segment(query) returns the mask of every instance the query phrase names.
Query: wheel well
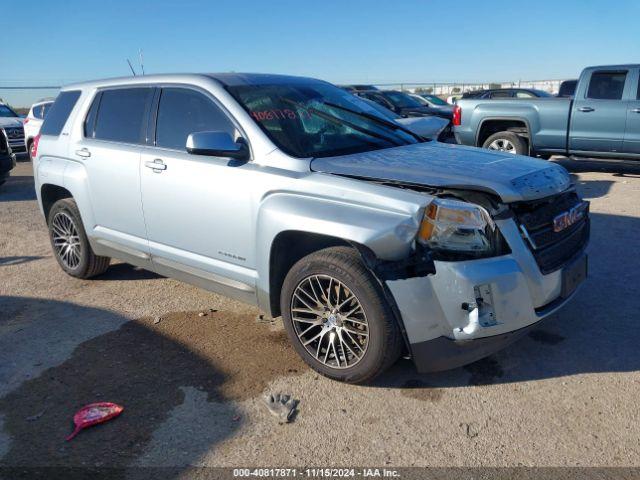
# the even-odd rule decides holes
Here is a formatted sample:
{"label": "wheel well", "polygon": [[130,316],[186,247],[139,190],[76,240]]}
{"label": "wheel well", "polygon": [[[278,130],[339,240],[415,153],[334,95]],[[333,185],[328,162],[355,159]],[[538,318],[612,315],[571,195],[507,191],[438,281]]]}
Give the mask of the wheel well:
{"label": "wheel well", "polygon": [[519,120],[487,120],[482,124],[478,135],[477,146],[481,147],[490,136],[496,133],[504,131],[509,131],[515,133],[519,136],[523,137],[528,143],[529,135],[527,124],[523,121]]}
{"label": "wheel well", "polygon": [[45,218],[46,220],[48,218],[49,212],[54,203],[59,200],[65,198],[72,198],[72,194],[66,189],[62,187],[56,185],[50,184],[44,184],[41,189],[41,199],[43,207]]}
{"label": "wheel well", "polygon": [[278,234],[273,241],[270,252],[269,271],[270,307],[272,317],[281,316],[280,305],[280,298],[282,286],[286,275],[298,260],[316,251],[326,248],[338,246],[352,246],[349,242],[337,237],[298,231],[286,231]]}

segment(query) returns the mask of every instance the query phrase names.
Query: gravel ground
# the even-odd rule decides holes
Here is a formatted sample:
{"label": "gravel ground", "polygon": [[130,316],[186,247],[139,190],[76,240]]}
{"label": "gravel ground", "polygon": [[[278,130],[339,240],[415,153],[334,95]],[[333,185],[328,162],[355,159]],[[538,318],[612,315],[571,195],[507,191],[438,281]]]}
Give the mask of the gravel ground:
{"label": "gravel ground", "polygon": [[[418,375],[409,361],[402,360],[372,386],[351,386],[330,381],[312,372],[297,358],[277,322],[257,321],[257,310],[211,293],[116,262],[107,274],[89,282],[64,275],[52,256],[45,226],[36,204],[30,163],[19,163],[0,194],[0,465],[157,466],[328,466],[361,465],[398,466],[640,466],[639,411],[636,404],[640,390],[640,338],[638,282],[640,267],[640,168],[630,164],[560,159],[572,171],[582,195],[591,202],[590,277],[573,302],[527,337],[498,354],[461,369],[437,374]],[[74,411],[86,403],[106,400],[121,403],[126,409],[120,418],[81,433],[72,443],[65,443]],[[261,404],[260,395],[267,390],[288,392],[300,401],[295,422],[280,426]]]}

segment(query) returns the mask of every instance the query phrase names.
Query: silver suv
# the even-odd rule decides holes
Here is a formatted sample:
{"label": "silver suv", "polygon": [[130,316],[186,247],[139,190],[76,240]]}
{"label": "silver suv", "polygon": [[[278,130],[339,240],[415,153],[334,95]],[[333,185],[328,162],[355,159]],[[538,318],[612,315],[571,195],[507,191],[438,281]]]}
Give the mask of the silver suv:
{"label": "silver suv", "polygon": [[74,84],[63,89],[48,113],[34,149],[37,197],[49,228],[52,247],[60,266],[73,277],[88,278],[104,273],[112,257],[258,306],[273,317],[281,316],[294,348],[312,368],[331,378],[349,382],[368,382],[403,354],[411,356],[420,371],[441,370],[472,362],[508,344],[564,304],[586,276],[586,248],[589,232],[588,204],[578,197],[564,168],[538,160],[436,142],[419,136],[379,114],[371,105],[328,83],[310,78],[248,74],[147,76]]}

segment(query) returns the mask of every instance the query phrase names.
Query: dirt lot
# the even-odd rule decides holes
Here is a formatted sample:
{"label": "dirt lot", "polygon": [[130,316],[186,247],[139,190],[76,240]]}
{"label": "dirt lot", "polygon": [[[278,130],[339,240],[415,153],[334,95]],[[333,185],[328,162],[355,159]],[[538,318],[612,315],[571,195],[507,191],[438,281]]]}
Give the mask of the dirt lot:
{"label": "dirt lot", "polygon": [[[640,298],[637,293],[640,265],[640,167],[607,163],[561,161],[572,170],[582,195],[592,202],[592,240],[590,246],[590,278],[570,305],[520,342],[491,357],[464,368],[439,374],[418,375],[409,361],[402,360],[372,386],[349,386],[330,381],[311,372],[293,353],[279,325],[256,322],[256,310],[184,284],[115,262],[108,273],[93,281],[76,280],[64,275],[52,256],[44,223],[36,204],[30,163],[20,163],[0,192],[0,465],[168,466],[185,467],[192,465],[239,466],[366,465],[389,466],[554,466],[640,466],[640,411],[637,406],[640,389]],[[94,401],[114,401],[126,406],[122,417],[80,434],[73,442],[65,443],[75,409]],[[289,425],[278,425],[261,404],[260,395],[267,389],[289,392],[300,400],[298,417]]]}

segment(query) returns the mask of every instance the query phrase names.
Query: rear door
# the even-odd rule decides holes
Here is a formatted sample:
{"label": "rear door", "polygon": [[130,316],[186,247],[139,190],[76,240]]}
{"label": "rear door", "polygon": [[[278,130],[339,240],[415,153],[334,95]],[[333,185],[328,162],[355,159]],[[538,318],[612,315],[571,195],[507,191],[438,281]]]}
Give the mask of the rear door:
{"label": "rear door", "polygon": [[626,128],[623,146],[623,153],[640,154],[640,68],[633,69],[632,97],[627,104],[627,115]]}
{"label": "rear door", "polygon": [[140,160],[142,145],[146,140],[146,130],[148,122],[148,116],[155,89],[151,87],[136,87],[107,88],[98,91],[84,121],[84,135],[72,148],[72,154],[76,159],[84,164],[88,177],[89,189],[95,222],[92,235],[109,246],[140,258],[148,258],[148,246],[140,193]]}
{"label": "rear door", "polygon": [[569,145],[569,150],[575,152],[593,152],[602,153],[621,152],[627,117],[627,102],[625,98],[625,89],[629,85],[630,73],[626,68],[619,70],[595,70],[581,79],[581,84],[588,82],[576,95],[571,114]]}

